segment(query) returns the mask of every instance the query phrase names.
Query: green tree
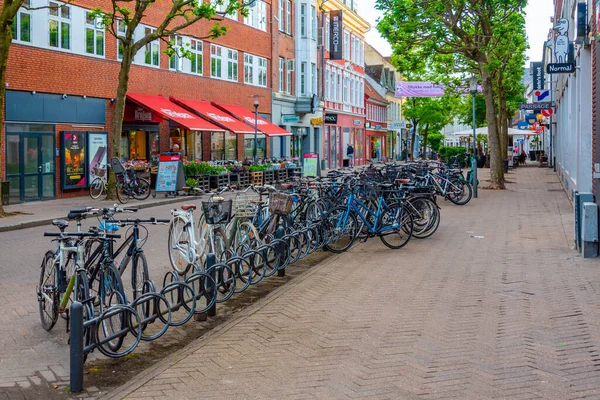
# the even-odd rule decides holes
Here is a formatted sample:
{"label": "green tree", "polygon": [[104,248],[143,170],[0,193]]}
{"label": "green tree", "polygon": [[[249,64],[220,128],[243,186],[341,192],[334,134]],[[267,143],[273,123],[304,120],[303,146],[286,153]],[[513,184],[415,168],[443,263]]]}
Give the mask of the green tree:
{"label": "green tree", "polygon": [[[417,132],[422,136],[422,154],[425,154],[428,142],[429,132],[439,132],[451,120],[452,110],[450,99],[446,97],[438,98],[418,98],[414,97],[408,99],[403,103],[402,110],[404,118],[408,120],[412,124],[411,143],[414,145]],[[411,160],[414,155],[410,150]]]}
{"label": "green tree", "polygon": [[429,144],[429,145],[434,152],[438,153],[441,146],[445,137],[443,134],[439,133],[435,132],[437,133],[430,133],[428,138]]}

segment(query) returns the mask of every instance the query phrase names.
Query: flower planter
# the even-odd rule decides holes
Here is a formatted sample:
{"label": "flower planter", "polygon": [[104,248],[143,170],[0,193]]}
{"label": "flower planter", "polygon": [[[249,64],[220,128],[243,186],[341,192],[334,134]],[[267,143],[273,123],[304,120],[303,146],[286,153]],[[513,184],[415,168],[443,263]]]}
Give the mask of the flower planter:
{"label": "flower planter", "polygon": [[230,179],[229,174],[222,174],[218,175],[209,175],[210,183],[210,189],[217,189],[224,186],[229,186],[230,184]]}
{"label": "flower planter", "polygon": [[237,183],[240,188],[245,188],[249,186],[250,184],[250,176],[248,172],[244,173],[237,174],[238,178],[238,179]]}
{"label": "flower planter", "polygon": [[288,173],[287,169],[280,169],[275,171],[276,175],[276,181],[279,183],[283,183],[287,181],[288,177]]}
{"label": "flower planter", "polygon": [[205,191],[209,191],[210,189],[210,180],[209,175],[198,175],[191,177],[197,181],[198,181],[198,185],[197,187]]}
{"label": "flower planter", "polygon": [[263,171],[257,171],[253,172],[250,172],[250,183],[253,185],[263,185],[263,179],[264,175]]}
{"label": "flower planter", "polygon": [[302,170],[301,168],[287,168],[287,172],[288,180],[293,180],[293,178],[301,176]]}

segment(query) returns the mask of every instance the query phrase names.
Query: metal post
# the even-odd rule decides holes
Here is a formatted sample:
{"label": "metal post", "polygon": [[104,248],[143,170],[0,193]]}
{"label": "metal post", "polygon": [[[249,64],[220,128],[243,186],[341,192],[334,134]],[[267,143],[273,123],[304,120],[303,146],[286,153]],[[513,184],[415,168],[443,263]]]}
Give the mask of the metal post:
{"label": "metal post", "polygon": [[[216,280],[216,271],[213,267],[216,263],[216,257],[214,253],[209,253],[207,257],[207,270],[212,281],[209,281],[208,291],[212,293],[216,296],[216,292],[217,288],[214,287],[213,284]],[[207,310],[207,315],[212,317],[216,316],[216,302],[214,302],[212,306]]]}
{"label": "metal post", "polygon": [[254,108],[255,106],[255,127],[254,134],[253,153],[253,163],[256,164],[257,160],[257,133],[258,127],[257,129],[258,121],[258,104],[255,103]]}
{"label": "metal post", "polygon": [[83,389],[83,375],[84,353],[84,346],[83,333],[84,315],[82,302],[75,301],[71,303],[70,312],[70,388],[71,392],[81,392]]}
{"label": "metal post", "polygon": [[[280,277],[284,277],[285,275],[285,269],[280,267],[283,265],[284,261],[283,250],[284,246],[280,244],[278,245],[279,249],[277,250],[278,256],[278,267],[277,276]],[[276,238],[280,240],[284,237],[285,233],[285,232],[283,227],[279,227],[276,232]]]}
{"label": "metal post", "polygon": [[472,170],[473,192],[474,198],[478,198],[478,193],[477,189],[478,183],[477,171],[476,150],[476,116],[475,95],[475,91],[472,95],[472,108],[473,130],[473,149],[472,166]]}

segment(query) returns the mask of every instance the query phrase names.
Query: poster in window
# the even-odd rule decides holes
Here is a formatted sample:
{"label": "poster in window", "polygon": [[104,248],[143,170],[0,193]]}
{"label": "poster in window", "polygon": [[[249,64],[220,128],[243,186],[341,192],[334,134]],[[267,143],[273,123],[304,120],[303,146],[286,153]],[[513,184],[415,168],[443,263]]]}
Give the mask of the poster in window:
{"label": "poster in window", "polygon": [[[89,164],[88,169],[89,181],[90,183],[97,177],[96,173],[99,172],[99,174],[103,179],[107,179],[106,168],[108,155],[107,134],[106,132],[87,132],[87,138],[88,156]],[[104,173],[96,170],[97,168],[102,170],[103,168]]]}
{"label": "poster in window", "polygon": [[83,188],[87,186],[86,143],[86,132],[62,132],[61,138],[62,160],[62,185],[63,189]]}

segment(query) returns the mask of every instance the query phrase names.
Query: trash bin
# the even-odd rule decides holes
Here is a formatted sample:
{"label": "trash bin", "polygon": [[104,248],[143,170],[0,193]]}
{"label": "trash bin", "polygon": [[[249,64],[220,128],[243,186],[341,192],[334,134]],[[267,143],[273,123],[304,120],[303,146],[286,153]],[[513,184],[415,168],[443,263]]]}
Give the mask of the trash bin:
{"label": "trash bin", "polygon": [[509,160],[508,159],[504,159],[502,162],[503,170],[504,168],[504,173],[508,173],[509,164]]}
{"label": "trash bin", "polygon": [[3,206],[8,205],[9,205],[10,187],[10,181],[2,181],[1,184],[1,190],[0,188],[1,196],[1,201]]}

